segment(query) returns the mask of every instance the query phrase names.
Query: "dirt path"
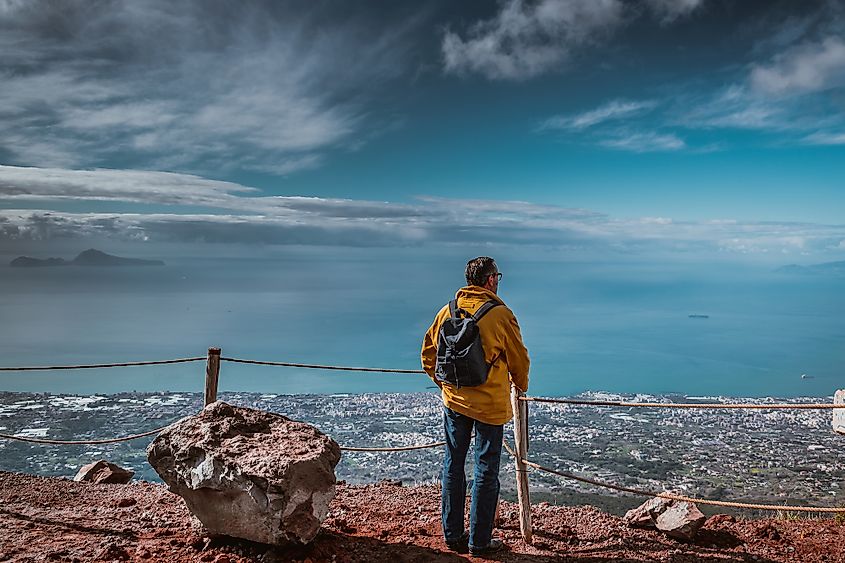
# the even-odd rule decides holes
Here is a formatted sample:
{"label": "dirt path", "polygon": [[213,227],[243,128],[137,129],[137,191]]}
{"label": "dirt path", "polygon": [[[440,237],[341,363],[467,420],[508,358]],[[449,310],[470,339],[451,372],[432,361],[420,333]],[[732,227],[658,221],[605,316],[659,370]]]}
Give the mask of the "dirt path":
{"label": "dirt path", "polygon": [[[455,562],[480,559],[448,552],[440,536],[438,487],[409,487],[387,484],[367,486],[340,485],[323,530],[310,546],[282,549],[232,539],[206,538],[192,526],[191,518],[181,499],[155,483],[135,482],[128,485],[90,485],[61,479],[0,472],[0,561],[94,561],[243,562],[247,561],[368,563],[373,561],[406,562]],[[533,547],[521,542],[515,504],[502,502],[499,532],[510,548],[495,560],[525,563],[552,561],[594,562],[603,561],[728,562],[736,561],[819,562],[845,561],[845,527],[834,520],[736,520],[727,516],[711,517],[695,543],[683,544],[655,532],[629,529],[616,517],[588,507],[570,508],[542,504],[532,507],[536,538]]]}

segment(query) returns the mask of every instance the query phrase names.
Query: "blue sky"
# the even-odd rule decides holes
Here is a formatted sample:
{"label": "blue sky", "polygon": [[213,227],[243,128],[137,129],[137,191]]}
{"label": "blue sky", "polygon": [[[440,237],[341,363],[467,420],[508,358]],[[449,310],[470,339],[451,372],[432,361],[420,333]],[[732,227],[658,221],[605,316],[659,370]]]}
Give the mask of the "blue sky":
{"label": "blue sky", "polygon": [[638,255],[811,262],[845,259],[845,5],[834,1],[600,0],[351,3],[345,2],[53,2],[0,0],[0,249],[7,253],[48,252],[54,247],[114,244],[154,253],[167,245],[275,247],[281,245],[350,246],[505,245],[553,250],[559,254],[597,257]]}

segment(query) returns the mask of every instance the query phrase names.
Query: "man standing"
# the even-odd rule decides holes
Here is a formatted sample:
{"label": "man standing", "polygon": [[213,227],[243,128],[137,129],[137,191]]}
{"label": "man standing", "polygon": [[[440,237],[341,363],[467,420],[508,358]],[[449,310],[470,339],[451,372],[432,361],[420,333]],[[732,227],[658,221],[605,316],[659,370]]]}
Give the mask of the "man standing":
{"label": "man standing", "polygon": [[[446,444],[442,478],[442,522],[445,541],[449,548],[458,551],[469,550],[472,555],[482,555],[501,550],[503,541],[491,537],[499,493],[499,472],[504,426],[513,416],[510,400],[510,384],[525,392],[528,388],[529,358],[514,314],[496,294],[502,275],[491,257],[478,257],[468,262],[465,273],[467,284],[456,293],[456,301],[443,307],[436,316],[423,341],[421,356],[423,369],[440,386],[444,409],[444,421]],[[477,385],[467,386],[444,380],[445,366],[450,357],[437,347],[445,347],[442,325],[456,316],[469,314],[477,319],[477,329],[487,371],[486,381]],[[473,429],[475,433],[474,459],[475,463],[470,514],[469,534],[464,530],[464,509],[467,484],[464,468]]]}

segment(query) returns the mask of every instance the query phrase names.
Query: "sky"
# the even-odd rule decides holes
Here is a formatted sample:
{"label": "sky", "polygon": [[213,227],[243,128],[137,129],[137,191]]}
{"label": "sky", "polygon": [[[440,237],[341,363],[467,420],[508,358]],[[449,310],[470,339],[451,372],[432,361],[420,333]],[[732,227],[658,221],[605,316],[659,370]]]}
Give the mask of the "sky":
{"label": "sky", "polygon": [[118,248],[137,255],[155,255],[173,247],[188,253],[247,247],[255,252],[284,247],[436,248],[441,245],[529,249],[564,257],[609,259],[629,257],[813,263],[845,259],[845,3],[833,1],[723,0],[501,0],[497,2],[159,1],[0,0],[0,253],[48,256],[60,249]]}

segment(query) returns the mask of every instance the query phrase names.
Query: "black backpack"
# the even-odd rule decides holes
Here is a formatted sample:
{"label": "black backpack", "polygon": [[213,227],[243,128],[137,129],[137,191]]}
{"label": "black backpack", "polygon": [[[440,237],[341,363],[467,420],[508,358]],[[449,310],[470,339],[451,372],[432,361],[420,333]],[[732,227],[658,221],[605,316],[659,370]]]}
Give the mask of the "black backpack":
{"label": "black backpack", "polygon": [[457,306],[457,298],[449,303],[450,317],[444,320],[439,330],[437,340],[437,354],[435,375],[438,380],[457,387],[469,387],[482,385],[486,382],[491,364],[485,363],[485,356],[477,323],[490,309],[502,303],[494,300],[487,301],[473,315]]}

